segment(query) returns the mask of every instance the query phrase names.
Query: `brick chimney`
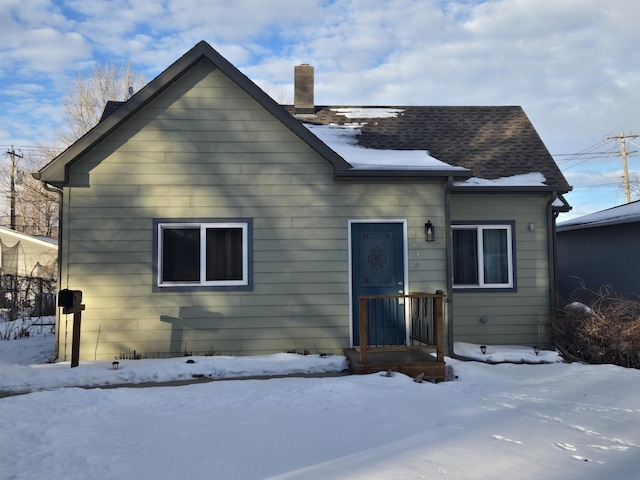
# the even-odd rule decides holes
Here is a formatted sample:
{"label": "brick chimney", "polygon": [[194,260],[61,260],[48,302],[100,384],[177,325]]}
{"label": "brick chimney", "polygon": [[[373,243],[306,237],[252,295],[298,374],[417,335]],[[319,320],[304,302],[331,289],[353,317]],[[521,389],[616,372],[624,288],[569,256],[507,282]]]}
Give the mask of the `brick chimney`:
{"label": "brick chimney", "polygon": [[315,115],[314,92],[314,67],[308,64],[296,65],[294,71],[294,111],[295,115]]}

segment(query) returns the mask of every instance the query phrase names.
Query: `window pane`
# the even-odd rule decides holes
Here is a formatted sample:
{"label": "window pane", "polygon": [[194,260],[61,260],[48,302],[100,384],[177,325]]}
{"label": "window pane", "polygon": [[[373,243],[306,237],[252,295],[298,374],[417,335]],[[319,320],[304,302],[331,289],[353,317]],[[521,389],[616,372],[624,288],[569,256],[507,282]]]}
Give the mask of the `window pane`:
{"label": "window pane", "polygon": [[452,235],[453,239],[453,270],[454,284],[461,285],[478,285],[478,263],[477,240],[477,230],[475,229],[453,229]]}
{"label": "window pane", "polygon": [[200,228],[164,228],[162,231],[162,282],[175,282],[200,281]]}
{"label": "window pane", "polygon": [[243,232],[242,228],[211,228],[206,230],[206,256],[207,260],[206,271],[206,281],[243,280]]}
{"label": "window pane", "polygon": [[501,284],[509,282],[508,271],[508,254],[507,233],[506,229],[483,229],[483,249],[484,271],[484,283],[489,284]]}

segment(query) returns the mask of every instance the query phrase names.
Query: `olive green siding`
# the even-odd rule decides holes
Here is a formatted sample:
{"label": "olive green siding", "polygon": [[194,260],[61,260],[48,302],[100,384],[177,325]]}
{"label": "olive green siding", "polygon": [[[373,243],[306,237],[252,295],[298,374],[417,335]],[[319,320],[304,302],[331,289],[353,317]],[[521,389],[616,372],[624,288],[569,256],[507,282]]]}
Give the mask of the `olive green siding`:
{"label": "olive green siding", "polygon": [[[500,344],[549,345],[548,333],[545,326],[550,308],[548,246],[546,206],[550,198],[548,194],[453,194],[452,199],[452,222],[496,222],[515,221],[515,260],[517,291],[482,291],[464,292],[453,290],[452,299],[455,341],[492,345]],[[486,324],[480,321],[484,317]]]}
{"label": "olive green siding", "polygon": [[[446,287],[444,183],[335,183],[331,165],[204,59],[69,168],[69,186],[64,188],[61,288],[81,289],[86,310],[82,313],[81,360],[107,360],[138,353],[148,357],[178,355],[182,353],[261,354],[294,349],[335,353],[349,346],[350,330],[349,305],[348,220],[353,219],[406,219],[408,227],[408,290],[432,292]],[[153,218],[253,218],[253,291],[153,292]],[[60,360],[70,359],[72,316],[61,316]],[[424,224],[428,219],[437,226],[435,243],[424,242]]]}

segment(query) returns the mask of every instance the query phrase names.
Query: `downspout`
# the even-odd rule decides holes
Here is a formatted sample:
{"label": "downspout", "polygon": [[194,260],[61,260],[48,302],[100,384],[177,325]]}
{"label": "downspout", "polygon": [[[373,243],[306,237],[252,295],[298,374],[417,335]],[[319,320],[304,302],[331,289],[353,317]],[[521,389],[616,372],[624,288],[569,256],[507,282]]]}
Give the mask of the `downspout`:
{"label": "downspout", "polygon": [[[58,231],[58,239],[57,260],[58,264],[57,273],[57,289],[59,292],[62,280],[61,275],[61,266],[62,238],[63,234],[62,225],[63,195],[63,190],[50,185],[43,181],[41,181],[43,188],[47,191],[57,194],[59,198]],[[60,316],[58,308],[56,309],[55,332],[55,339],[54,356],[48,359],[48,363],[53,363],[58,359],[59,355]],[[31,174],[35,180],[40,180],[40,172],[36,172]]]}
{"label": "downspout", "polygon": [[454,310],[453,301],[454,297],[453,292],[453,249],[451,229],[451,192],[453,185],[453,177],[449,177],[448,182],[445,188],[445,226],[446,230],[445,234],[446,256],[447,292],[446,302],[447,308],[447,342],[448,356],[454,359],[464,361],[476,361],[476,359],[455,354],[454,348]]}
{"label": "downspout", "polygon": [[454,341],[453,336],[454,332],[453,323],[454,312],[453,303],[453,257],[452,246],[451,223],[451,189],[453,185],[453,177],[450,176],[445,187],[445,238],[446,260],[446,272],[447,278],[446,287],[447,295],[445,299],[447,316],[447,348],[449,356],[453,358],[457,358],[454,352]]}
{"label": "downspout", "polygon": [[549,276],[549,302],[550,314],[556,309],[557,305],[556,294],[557,284],[556,263],[557,259],[556,238],[556,218],[558,213],[553,210],[553,204],[558,197],[558,191],[553,191],[551,198],[547,204],[547,223]]}

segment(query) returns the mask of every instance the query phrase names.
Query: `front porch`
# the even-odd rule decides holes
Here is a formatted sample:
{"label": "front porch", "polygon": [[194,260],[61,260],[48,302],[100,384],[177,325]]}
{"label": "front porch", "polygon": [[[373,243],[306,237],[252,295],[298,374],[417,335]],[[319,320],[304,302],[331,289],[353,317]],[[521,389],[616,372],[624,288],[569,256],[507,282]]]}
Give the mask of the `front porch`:
{"label": "front porch", "polygon": [[[343,351],[348,360],[350,371],[355,374],[367,374],[390,370],[415,377],[422,374],[425,379],[443,380],[445,376],[443,321],[443,294],[433,294],[413,293],[415,294],[384,296],[359,296],[360,311],[359,328],[360,345]],[[409,332],[408,339],[390,339],[380,332],[384,330],[390,315],[402,315],[407,319]]]}

